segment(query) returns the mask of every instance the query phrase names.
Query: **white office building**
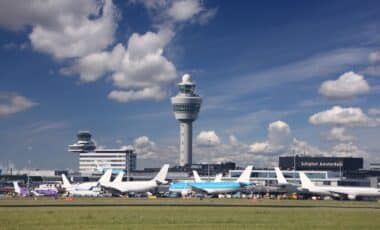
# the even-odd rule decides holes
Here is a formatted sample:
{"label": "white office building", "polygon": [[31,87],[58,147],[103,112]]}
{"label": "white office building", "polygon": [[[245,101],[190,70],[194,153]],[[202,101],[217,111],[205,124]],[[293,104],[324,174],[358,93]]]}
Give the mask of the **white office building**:
{"label": "white office building", "polygon": [[132,171],[136,170],[136,154],[133,148],[128,147],[119,149],[100,149],[96,148],[96,144],[91,140],[91,136],[90,132],[86,131],[80,131],[77,136],[78,139],[76,143],[69,145],[68,152],[79,153],[79,171],[81,174],[88,175],[103,173],[105,170],[112,169],[115,173],[119,171]]}

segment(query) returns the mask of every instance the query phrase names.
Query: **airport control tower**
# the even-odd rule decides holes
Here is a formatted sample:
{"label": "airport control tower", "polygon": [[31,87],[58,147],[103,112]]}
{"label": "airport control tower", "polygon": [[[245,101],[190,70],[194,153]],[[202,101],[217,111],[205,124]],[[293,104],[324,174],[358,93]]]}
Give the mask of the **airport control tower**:
{"label": "airport control tower", "polygon": [[175,117],[180,123],[180,160],[179,162],[180,166],[192,165],[192,122],[197,119],[200,110],[202,99],[194,92],[196,85],[192,81],[190,75],[186,74],[182,78],[182,82],[178,83],[179,88],[179,92],[176,96],[171,98],[171,100]]}

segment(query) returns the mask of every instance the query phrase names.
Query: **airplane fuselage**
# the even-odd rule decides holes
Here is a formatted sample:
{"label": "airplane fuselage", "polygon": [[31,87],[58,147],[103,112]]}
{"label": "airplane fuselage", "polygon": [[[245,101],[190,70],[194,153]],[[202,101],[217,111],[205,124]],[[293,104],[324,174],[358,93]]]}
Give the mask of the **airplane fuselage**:
{"label": "airplane fuselage", "polygon": [[314,186],[316,187],[306,189],[310,192],[322,195],[327,195],[335,197],[343,196],[347,196],[348,199],[355,199],[358,197],[380,197],[380,189],[367,187],[362,187],[342,186]]}
{"label": "airplane fuselage", "polygon": [[210,194],[221,194],[239,191],[243,188],[242,184],[241,184],[237,182],[178,182],[176,183],[172,183],[170,186],[169,190],[173,192],[179,192],[183,193],[183,191],[195,191],[204,192]]}
{"label": "airplane fuselage", "polygon": [[129,181],[127,182],[123,182],[116,184],[111,184],[109,187],[118,191],[122,193],[137,192],[147,192],[151,190],[156,188],[159,185],[154,181]]}

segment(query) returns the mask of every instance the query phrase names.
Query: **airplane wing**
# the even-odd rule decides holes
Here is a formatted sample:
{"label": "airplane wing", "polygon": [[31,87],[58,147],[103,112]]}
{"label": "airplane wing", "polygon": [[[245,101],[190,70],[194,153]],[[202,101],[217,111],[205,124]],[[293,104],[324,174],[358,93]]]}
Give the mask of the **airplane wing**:
{"label": "airplane wing", "polygon": [[332,190],[326,190],[332,194],[332,196],[339,198],[348,198],[350,195],[347,193],[339,192]]}
{"label": "airplane wing", "polygon": [[127,193],[129,192],[123,192],[113,187],[100,186],[103,187],[101,188],[108,192],[112,194],[114,196],[121,196],[126,194]]}
{"label": "airplane wing", "polygon": [[189,184],[190,187],[192,191],[194,191],[200,193],[207,193],[205,194],[209,193],[204,189],[195,185]]}

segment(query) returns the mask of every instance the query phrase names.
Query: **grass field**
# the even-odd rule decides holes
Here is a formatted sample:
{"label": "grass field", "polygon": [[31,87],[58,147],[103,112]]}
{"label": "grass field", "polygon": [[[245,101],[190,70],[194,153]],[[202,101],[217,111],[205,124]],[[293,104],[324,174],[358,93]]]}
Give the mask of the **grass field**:
{"label": "grass field", "polygon": [[17,199],[0,200],[0,229],[362,229],[380,229],[380,202],[349,202],[327,201],[261,201],[253,202],[249,200],[233,199],[215,199],[193,200],[169,199],[147,200],[115,198],[103,198],[101,199],[77,199],[72,201],[48,199],[33,200]]}

